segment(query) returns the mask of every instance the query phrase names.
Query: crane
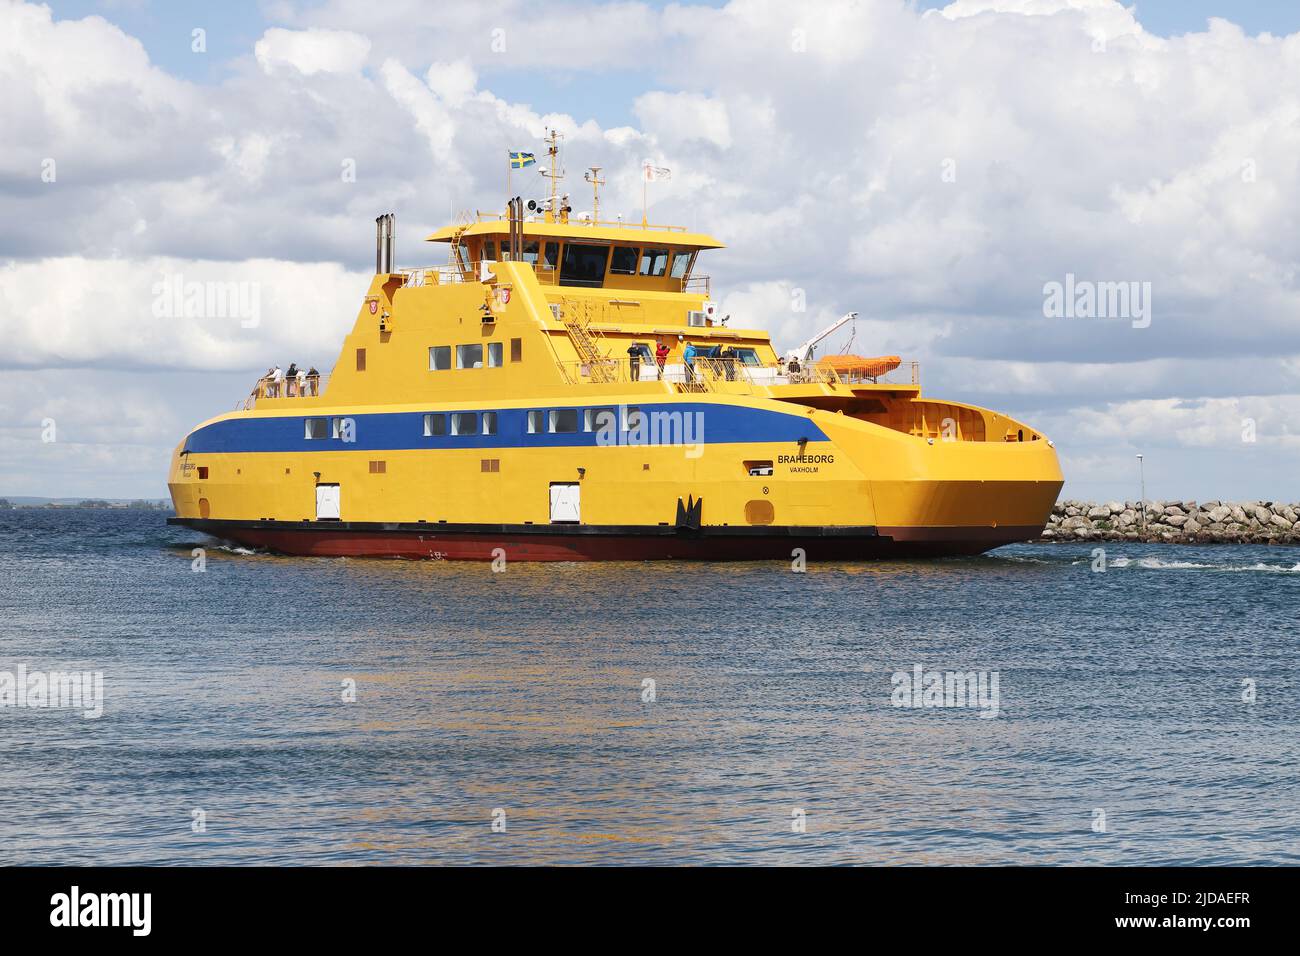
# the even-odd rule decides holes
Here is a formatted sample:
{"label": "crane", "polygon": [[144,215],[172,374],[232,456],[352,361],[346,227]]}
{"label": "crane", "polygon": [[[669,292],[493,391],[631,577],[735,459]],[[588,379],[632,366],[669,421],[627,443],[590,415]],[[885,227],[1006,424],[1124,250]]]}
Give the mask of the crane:
{"label": "crane", "polygon": [[848,312],[839,319],[794,349],[787,352],[786,357],[787,362],[797,360],[801,366],[806,366],[812,361],[817,344],[857,317],[858,312]]}

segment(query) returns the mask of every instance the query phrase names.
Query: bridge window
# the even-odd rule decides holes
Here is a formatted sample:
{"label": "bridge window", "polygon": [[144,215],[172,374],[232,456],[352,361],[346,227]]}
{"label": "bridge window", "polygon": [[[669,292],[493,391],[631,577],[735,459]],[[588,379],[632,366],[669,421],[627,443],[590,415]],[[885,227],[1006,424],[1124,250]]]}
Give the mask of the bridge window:
{"label": "bridge window", "polygon": [[459,412],[452,414],[452,434],[456,436],[478,434],[478,414],[473,412]]}
{"label": "bridge window", "polygon": [[493,368],[503,366],[503,343],[497,342],[493,342],[487,344],[487,366]]}
{"label": "bridge window", "polygon": [[483,358],[483,344],[456,345],[457,369],[482,368]]}
{"label": "bridge window", "polygon": [[554,433],[575,433],[578,429],[578,409],[554,409],[549,411],[548,431]]}
{"label": "bridge window", "polygon": [[546,242],[544,248],[544,268],[553,271],[556,269],[559,259],[559,243],[555,242]]}
{"label": "bridge window", "polygon": [[643,276],[659,277],[664,275],[667,268],[669,253],[667,249],[652,249],[646,248],[641,255],[639,274]]}
{"label": "bridge window", "polygon": [[304,435],[305,439],[324,439],[328,437],[329,433],[329,420],[326,418],[307,418],[305,421],[305,431]]}
{"label": "bridge window", "polygon": [[485,240],[483,247],[482,259],[486,261],[496,261],[497,257],[496,250],[496,244],[495,240]]}
{"label": "bridge window", "polygon": [[560,285],[591,287],[599,288],[603,283],[609,251],[609,246],[582,244],[568,241],[565,245],[559,280]]}
{"label": "bridge window", "polygon": [[482,419],[482,435],[493,435],[497,434],[498,426],[498,413],[493,411],[483,412]]}
{"label": "bridge window", "polygon": [[688,252],[679,252],[675,254],[673,261],[671,272],[672,277],[678,279],[684,279],[690,272],[692,263],[696,253],[693,251]]}
{"label": "bridge window", "polygon": [[438,436],[442,436],[446,434],[446,416],[443,414],[426,414],[424,417],[424,435],[427,437]]}
{"label": "bridge window", "polygon": [[617,274],[632,275],[636,273],[638,258],[638,250],[634,247],[615,246],[612,252],[609,269],[610,274]]}
{"label": "bridge window", "polygon": [[736,359],[743,365],[756,366],[761,364],[755,349],[749,348],[735,348]]}
{"label": "bridge window", "polygon": [[429,347],[429,366],[430,370],[449,370],[451,367],[451,350],[450,346]]}

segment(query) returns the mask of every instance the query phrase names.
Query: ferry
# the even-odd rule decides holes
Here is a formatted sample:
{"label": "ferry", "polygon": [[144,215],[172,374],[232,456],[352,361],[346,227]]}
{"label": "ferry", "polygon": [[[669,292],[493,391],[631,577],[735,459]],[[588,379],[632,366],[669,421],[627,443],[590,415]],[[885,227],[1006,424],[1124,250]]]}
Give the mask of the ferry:
{"label": "ferry", "polygon": [[333,369],[327,375],[265,376],[235,410],[204,421],[183,438],[170,461],[169,484],[177,524],[241,545],[293,555],[498,560],[795,559],[813,561],[970,555],[1040,535],[1064,481],[1052,441],[1022,421],[975,405],[922,395],[917,364],[895,356],[817,355],[830,335],[853,323],[853,312],[784,355],[744,314],[722,314],[703,265],[723,243],[681,227],[599,218],[600,167],[591,167],[592,211],[576,214],[559,187],[558,136],[548,136],[550,196],[509,199],[505,213],[469,215],[427,237],[447,250],[445,264],[412,269],[395,266],[392,213],[376,219],[376,269]]}

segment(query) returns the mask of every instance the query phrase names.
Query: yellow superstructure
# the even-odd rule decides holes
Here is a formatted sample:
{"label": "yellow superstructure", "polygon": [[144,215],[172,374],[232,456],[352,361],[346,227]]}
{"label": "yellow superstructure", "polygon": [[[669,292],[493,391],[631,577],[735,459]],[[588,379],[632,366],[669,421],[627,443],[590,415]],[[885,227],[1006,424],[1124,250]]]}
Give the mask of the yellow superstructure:
{"label": "yellow superstructure", "polygon": [[261,382],[244,407],[199,424],[176,449],[168,479],[178,523],[245,544],[296,553],[492,559],[788,558],[800,547],[809,559],[974,553],[1039,534],[1063,482],[1053,444],[1027,425],[977,406],[923,397],[911,362],[883,377],[854,379],[825,362],[786,366],[765,332],[719,314],[697,259],[722,245],[708,236],[673,228],[575,219],[555,196],[535,215],[513,201],[509,213],[439,230],[428,239],[449,246],[448,265],[400,271],[392,264],[391,217],[381,217],[377,270],[335,365],[325,381]]}

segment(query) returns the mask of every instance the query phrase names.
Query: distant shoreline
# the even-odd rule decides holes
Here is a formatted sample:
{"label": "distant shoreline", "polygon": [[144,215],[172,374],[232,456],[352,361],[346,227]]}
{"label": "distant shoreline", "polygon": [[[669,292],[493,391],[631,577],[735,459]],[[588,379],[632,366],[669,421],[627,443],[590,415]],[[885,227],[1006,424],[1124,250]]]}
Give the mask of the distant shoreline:
{"label": "distant shoreline", "polygon": [[42,498],[30,496],[15,496],[11,497],[0,497],[0,510],[124,510],[167,511],[172,509],[171,501],[164,499],[112,499],[90,498]]}

